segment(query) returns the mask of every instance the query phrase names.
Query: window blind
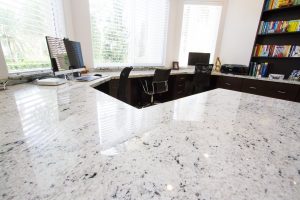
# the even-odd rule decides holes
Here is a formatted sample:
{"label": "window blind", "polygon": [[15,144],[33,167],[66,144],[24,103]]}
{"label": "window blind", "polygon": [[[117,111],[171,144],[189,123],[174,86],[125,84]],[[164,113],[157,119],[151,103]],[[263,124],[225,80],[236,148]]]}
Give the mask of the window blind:
{"label": "window blind", "polygon": [[213,63],[218,34],[219,27],[220,23],[222,9],[222,5],[217,3],[213,4],[198,4],[194,3],[184,5],[183,22],[181,34],[180,52],[180,56],[179,61],[183,66],[188,64],[188,56],[189,52],[193,52],[210,53],[210,63]]}
{"label": "window blind", "polygon": [[9,72],[16,72],[28,70],[46,69],[50,69],[50,61],[45,36],[61,37],[65,36],[65,30],[62,0],[16,0],[12,1],[4,0],[0,0],[0,39]]}
{"label": "window blind", "polygon": [[90,9],[92,36],[93,52],[94,62],[96,66],[125,66],[129,65],[138,66],[162,66],[163,64],[165,53],[165,48],[168,25],[169,5],[169,0],[90,0]]}

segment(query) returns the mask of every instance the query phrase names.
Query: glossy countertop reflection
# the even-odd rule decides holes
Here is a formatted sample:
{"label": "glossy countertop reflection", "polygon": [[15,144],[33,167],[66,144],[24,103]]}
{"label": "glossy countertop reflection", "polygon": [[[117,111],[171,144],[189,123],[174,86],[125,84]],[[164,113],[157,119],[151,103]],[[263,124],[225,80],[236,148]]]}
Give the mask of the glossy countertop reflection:
{"label": "glossy countertop reflection", "polygon": [[29,84],[15,85],[0,93],[0,199],[152,199],[237,199],[284,199],[295,200],[300,197],[300,104],[286,101],[226,90],[218,89],[139,110],[90,87],[105,82],[107,77],[90,83],[69,82],[63,85],[54,87]]}

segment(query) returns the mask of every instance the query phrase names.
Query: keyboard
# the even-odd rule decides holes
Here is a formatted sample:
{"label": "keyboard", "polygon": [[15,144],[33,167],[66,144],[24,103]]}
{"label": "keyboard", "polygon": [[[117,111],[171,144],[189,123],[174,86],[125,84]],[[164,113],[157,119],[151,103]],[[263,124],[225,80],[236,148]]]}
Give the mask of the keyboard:
{"label": "keyboard", "polygon": [[87,82],[92,81],[101,78],[98,76],[84,76],[80,77],[78,77],[74,80],[85,82]]}

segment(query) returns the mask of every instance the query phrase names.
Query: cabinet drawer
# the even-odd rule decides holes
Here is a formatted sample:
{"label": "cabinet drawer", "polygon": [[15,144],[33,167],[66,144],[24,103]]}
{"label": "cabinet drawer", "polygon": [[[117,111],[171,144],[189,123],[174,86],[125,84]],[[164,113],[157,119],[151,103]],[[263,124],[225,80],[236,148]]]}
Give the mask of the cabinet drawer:
{"label": "cabinet drawer", "polygon": [[177,75],[175,78],[175,84],[177,85],[181,85],[185,84],[187,77],[184,75]]}
{"label": "cabinet drawer", "polygon": [[291,84],[279,83],[268,82],[271,94],[271,97],[276,98],[293,101],[295,101],[298,93],[299,87],[299,86]]}
{"label": "cabinet drawer", "polygon": [[271,94],[269,85],[267,81],[252,80],[248,80],[246,79],[243,81],[242,92],[244,92],[252,94],[267,96],[270,96]]}
{"label": "cabinet drawer", "polygon": [[298,91],[298,86],[290,84],[271,82],[267,81],[255,80],[244,80],[242,91],[248,93],[276,98],[286,100],[295,101]]}
{"label": "cabinet drawer", "polygon": [[221,76],[217,78],[217,80],[216,87],[218,88],[222,88],[232,90],[241,91],[242,83],[243,82],[242,79],[233,77],[221,77]]}

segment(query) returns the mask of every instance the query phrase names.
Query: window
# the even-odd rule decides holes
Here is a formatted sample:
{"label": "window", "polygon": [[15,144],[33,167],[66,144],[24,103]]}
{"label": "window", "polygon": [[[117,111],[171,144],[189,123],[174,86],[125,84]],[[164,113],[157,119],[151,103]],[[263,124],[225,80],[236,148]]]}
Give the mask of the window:
{"label": "window", "polygon": [[65,37],[65,33],[62,0],[15,0],[11,1],[5,0],[0,0],[0,39],[9,73],[15,72],[44,69],[50,69],[50,61],[45,36]]}
{"label": "window", "polygon": [[221,15],[222,7],[221,5],[214,5],[186,4],[184,6],[183,21],[181,37],[180,50],[180,55],[179,62],[183,65],[187,65],[188,61],[188,56],[189,52],[195,52],[210,53],[210,63],[213,63],[219,27]]}
{"label": "window", "polygon": [[169,10],[169,0],[90,0],[90,8],[93,50],[93,55],[95,66],[124,66],[128,65],[139,66],[162,66],[164,61],[165,49]]}

